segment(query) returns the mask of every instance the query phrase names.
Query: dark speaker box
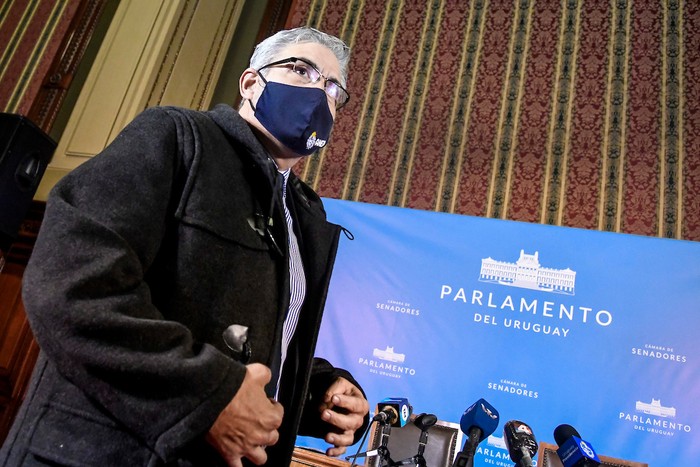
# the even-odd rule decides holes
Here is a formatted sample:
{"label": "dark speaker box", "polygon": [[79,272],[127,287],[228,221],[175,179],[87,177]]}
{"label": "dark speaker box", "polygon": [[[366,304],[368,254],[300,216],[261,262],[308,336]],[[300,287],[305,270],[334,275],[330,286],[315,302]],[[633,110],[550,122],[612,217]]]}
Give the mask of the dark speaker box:
{"label": "dark speaker box", "polygon": [[18,234],[21,225],[30,206],[36,190],[56,147],[56,143],[46,134],[26,117],[16,114],[0,113],[0,250],[7,250]]}

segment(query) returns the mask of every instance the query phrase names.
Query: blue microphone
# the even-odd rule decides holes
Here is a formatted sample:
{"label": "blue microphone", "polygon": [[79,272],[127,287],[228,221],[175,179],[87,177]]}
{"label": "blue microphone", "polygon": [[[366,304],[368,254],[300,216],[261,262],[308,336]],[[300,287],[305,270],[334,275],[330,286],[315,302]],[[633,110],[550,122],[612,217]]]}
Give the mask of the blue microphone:
{"label": "blue microphone", "polygon": [[379,402],[378,407],[379,409],[377,413],[373,418],[373,421],[378,421],[383,424],[388,424],[393,427],[404,427],[407,423],[412,412],[412,408],[407,399],[405,398],[400,398],[394,397],[392,398],[386,398]]}
{"label": "blue microphone", "polygon": [[459,452],[453,463],[453,467],[469,467],[473,466],[474,458],[478,444],[494,432],[498,425],[499,421],[499,414],[497,410],[482,398],[466,409],[461,418],[460,427],[463,433],[467,435],[467,439],[461,452]]}
{"label": "blue microphone", "polygon": [[558,445],[557,454],[565,467],[594,467],[599,466],[601,462],[592,446],[587,442],[581,439],[580,434],[571,425],[563,424],[557,427],[554,431],[554,438]]}

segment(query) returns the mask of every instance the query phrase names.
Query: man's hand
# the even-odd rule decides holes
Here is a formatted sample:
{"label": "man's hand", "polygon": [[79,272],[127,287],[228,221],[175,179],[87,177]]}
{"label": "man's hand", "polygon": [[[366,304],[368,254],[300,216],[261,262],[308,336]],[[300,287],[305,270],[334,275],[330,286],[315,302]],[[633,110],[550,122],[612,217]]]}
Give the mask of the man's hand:
{"label": "man's hand", "polygon": [[264,447],[277,443],[279,436],[278,429],[282,422],[283,414],[283,408],[281,404],[268,398],[264,390],[265,386],[271,379],[271,371],[261,363],[247,364],[245,378],[236,395],[220,414],[208,432],[206,439],[222,456],[230,467],[242,467],[242,457],[247,458],[257,465],[264,464],[267,460],[267,454]]}
{"label": "man's hand", "polygon": [[320,406],[321,419],[338,428],[324,437],[325,441],[334,446],[326,451],[326,455],[334,457],[345,453],[347,447],[353,444],[355,431],[363,425],[364,417],[369,411],[369,403],[357,387],[344,378],[338,378],[328,389]]}

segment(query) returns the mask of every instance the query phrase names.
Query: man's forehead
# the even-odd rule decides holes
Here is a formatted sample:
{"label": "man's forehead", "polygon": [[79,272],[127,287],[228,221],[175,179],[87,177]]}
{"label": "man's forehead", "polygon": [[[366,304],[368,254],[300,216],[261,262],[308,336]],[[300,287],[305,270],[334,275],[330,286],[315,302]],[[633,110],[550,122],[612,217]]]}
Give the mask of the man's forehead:
{"label": "man's forehead", "polygon": [[337,58],[331,50],[320,44],[313,42],[304,42],[291,44],[282,49],[278,55],[277,59],[283,59],[292,56],[305,59],[314,65],[325,75],[335,78],[339,78],[340,66]]}

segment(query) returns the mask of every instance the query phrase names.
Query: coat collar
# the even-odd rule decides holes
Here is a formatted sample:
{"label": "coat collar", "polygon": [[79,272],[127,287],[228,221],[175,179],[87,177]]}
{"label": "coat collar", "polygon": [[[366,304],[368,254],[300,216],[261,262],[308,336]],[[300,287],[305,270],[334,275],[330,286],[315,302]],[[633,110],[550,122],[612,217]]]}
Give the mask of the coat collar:
{"label": "coat collar", "polygon": [[244,151],[238,151],[254,165],[259,167],[266,176],[272,187],[274,187],[278,172],[276,164],[266,149],[256,136],[248,123],[241,117],[237,111],[228,105],[224,104],[218,104],[212,110],[207,113],[224,132],[235,145],[243,146]]}

